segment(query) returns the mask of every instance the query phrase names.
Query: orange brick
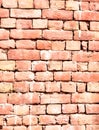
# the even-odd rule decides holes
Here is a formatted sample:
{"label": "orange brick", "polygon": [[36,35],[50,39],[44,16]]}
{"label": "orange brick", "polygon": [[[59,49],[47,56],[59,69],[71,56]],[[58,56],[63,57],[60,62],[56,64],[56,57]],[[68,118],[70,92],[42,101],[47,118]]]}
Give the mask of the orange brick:
{"label": "orange brick", "polygon": [[[99,99],[99,95],[95,93],[82,93],[78,94],[80,93],[76,93],[72,95],[72,102],[75,103],[98,103]],[[87,96],[87,101],[86,99]]]}
{"label": "orange brick", "polygon": [[7,124],[8,126],[15,125],[22,125],[22,121],[21,117],[14,115],[12,117],[8,116],[7,119]]}
{"label": "orange brick", "polygon": [[49,8],[49,1],[47,0],[34,0],[34,7],[39,9],[40,7],[40,9]]}
{"label": "orange brick", "polygon": [[80,30],[88,30],[89,24],[85,22],[80,22]]}
{"label": "orange brick", "polygon": [[24,29],[31,29],[32,27],[32,20],[24,19],[17,19],[16,24],[16,28],[21,29],[21,28]]}
{"label": "orange brick", "polygon": [[55,118],[54,116],[48,115],[40,115],[39,118],[40,124],[47,125],[51,124],[55,124],[56,123]]}
{"label": "orange brick", "polygon": [[99,31],[99,22],[90,22],[90,30],[92,30]]}
{"label": "orange brick", "polygon": [[65,115],[60,115],[56,116],[56,123],[61,125],[66,124],[68,124],[69,120],[69,116],[64,114]]}
{"label": "orange brick", "polygon": [[17,92],[29,92],[29,83],[27,82],[22,82],[24,81],[20,82],[14,82],[14,91]]}
{"label": "orange brick", "polygon": [[45,19],[34,19],[33,22],[33,28],[38,28],[42,29],[47,28],[47,20]]}
{"label": "orange brick", "polygon": [[15,48],[15,41],[13,40],[3,40],[1,41],[0,42],[0,48],[6,49]]}
{"label": "orange brick", "polygon": [[45,39],[52,40],[68,40],[72,39],[72,32],[71,31],[67,31],[59,30],[61,31],[57,30],[44,30],[43,32],[43,36]]}
{"label": "orange brick", "polygon": [[7,94],[0,93],[0,104],[2,104],[5,103],[3,104],[7,103]]}
{"label": "orange brick", "polygon": [[78,30],[78,21],[66,21],[64,24],[64,30]]}
{"label": "orange brick", "polygon": [[0,29],[0,40],[8,40],[9,38],[9,31],[4,29]]}
{"label": "orange brick", "polygon": [[0,115],[4,115],[11,114],[13,110],[13,106],[10,104],[3,104],[5,105],[0,105]]}
{"label": "orange brick", "polygon": [[48,70],[62,70],[62,62],[60,61],[49,61],[48,64]]}
{"label": "orange brick", "polygon": [[47,108],[47,113],[50,114],[60,114],[61,112],[61,105],[56,105],[58,104],[54,105],[56,104],[52,105],[48,105]]}
{"label": "orange brick", "polygon": [[29,113],[29,106],[25,105],[19,106],[20,105],[15,105],[14,108],[14,113],[17,115],[22,115],[20,116],[24,115],[28,115]]}
{"label": "orange brick", "polygon": [[42,13],[43,18],[46,18],[56,20],[54,19],[59,20],[57,19],[64,20],[72,20],[73,18],[73,12],[71,11],[62,10],[52,9],[44,9]]}
{"label": "orange brick", "polygon": [[54,72],[54,80],[57,81],[70,81],[71,77],[71,73],[69,72]]}
{"label": "orange brick", "polygon": [[89,10],[89,6],[90,8],[89,4],[90,5],[88,1],[84,1],[86,2],[81,2],[80,6],[81,10]]}
{"label": "orange brick", "polygon": [[66,105],[62,105],[62,112],[65,113],[77,113],[77,105],[75,104],[64,104]]}
{"label": "orange brick", "polygon": [[18,0],[19,9],[20,8],[33,8],[33,0],[27,0],[29,1],[25,0]]}
{"label": "orange brick", "polygon": [[89,62],[88,66],[88,70],[91,71],[97,71],[95,72],[99,71],[99,62]]}
{"label": "orange brick", "polygon": [[51,0],[50,3],[51,8],[56,9],[64,9],[65,7],[65,1],[63,0]]}
{"label": "orange brick", "polygon": [[12,0],[14,1],[10,0],[2,0],[3,7],[8,8],[16,8],[17,6],[17,0]]}
{"label": "orange brick", "polygon": [[99,105],[97,104],[91,104],[93,105],[87,104],[86,107],[86,113],[90,114],[89,113],[91,114],[96,113],[98,114],[99,112]]}
{"label": "orange brick", "polygon": [[1,27],[6,28],[15,28],[16,20],[15,18],[2,18],[1,21]]}
{"label": "orange brick", "polygon": [[[52,81],[53,79],[53,73],[51,72],[36,72],[35,79],[37,81]],[[42,77],[42,75],[43,75],[43,76]]]}
{"label": "orange brick", "polygon": [[40,58],[39,51],[37,50],[31,50],[17,49],[11,49],[13,50],[9,50],[8,53],[8,59],[21,60],[39,60]]}
{"label": "orange brick", "polygon": [[87,91],[92,92],[99,92],[99,83],[97,82],[89,82],[87,85]]}
{"label": "orange brick", "polygon": [[87,125],[86,128],[86,130],[98,130],[99,129],[99,125]]}
{"label": "orange brick", "polygon": [[84,83],[77,83],[77,91],[80,92],[85,92],[86,90],[86,84]]}
{"label": "orange brick", "polygon": [[[9,10],[8,9],[4,9],[0,8],[0,18],[5,18],[9,17]],[[7,3],[8,3],[8,2],[7,1]]]}
{"label": "orange brick", "polygon": [[52,44],[52,50],[55,50],[57,51],[60,50],[58,51],[65,50],[65,41],[53,41]]}
{"label": "orange brick", "polygon": [[63,92],[67,92],[72,93],[76,92],[76,83],[70,82],[66,83],[68,82],[62,82],[61,84],[61,88]]}
{"label": "orange brick", "polygon": [[0,75],[0,81],[7,82],[13,82],[14,80],[14,72],[10,72],[4,71],[6,72],[0,72],[1,77]]}
{"label": "orange brick", "polygon": [[30,83],[30,91],[37,92],[45,92],[45,86],[43,82],[32,82],[34,83]]}
{"label": "orange brick", "polygon": [[29,124],[33,125],[36,125],[38,121],[37,117],[32,115],[25,115],[27,116],[23,116],[23,125],[31,125]]}
{"label": "orange brick", "polygon": [[77,63],[73,61],[64,61],[63,64],[63,70],[66,71],[77,71]]}
{"label": "orange brick", "polygon": [[31,61],[16,61],[16,69],[19,71],[26,71],[31,70]]}
{"label": "orange brick", "polygon": [[63,26],[63,21],[51,20],[49,20],[48,23],[48,28],[51,30],[61,30]]}
{"label": "orange brick", "polygon": [[41,97],[41,104],[49,104],[49,103],[53,104],[57,103],[55,104],[64,103],[70,103],[70,95],[68,94],[59,94],[56,93],[52,94],[43,94]]}
{"label": "orange brick", "polygon": [[41,40],[37,40],[37,49],[44,50],[50,50],[52,47],[52,42],[51,41]]}
{"label": "orange brick", "polygon": [[89,50],[98,51],[99,51],[99,46],[98,41],[89,41]]}
{"label": "orange brick", "polygon": [[[18,18],[40,18],[41,16],[41,10],[31,9],[30,10],[24,9],[11,9],[11,17]],[[8,11],[8,10],[7,9],[7,11]]]}
{"label": "orange brick", "polygon": [[66,10],[79,10],[79,2],[77,1],[71,1],[73,2],[69,1],[66,1]]}
{"label": "orange brick", "polygon": [[83,104],[78,104],[77,108],[78,106],[78,113],[85,113],[85,105]]}
{"label": "orange brick", "polygon": [[60,92],[60,82],[46,82],[45,86],[46,84],[46,92]]}
{"label": "orange brick", "polygon": [[97,124],[98,126],[99,120],[99,115],[87,115],[81,114],[77,114],[75,115],[71,115],[71,124],[75,125],[79,125],[90,124],[95,124],[93,125]]}
{"label": "orange brick", "polygon": [[99,10],[99,6],[97,2],[99,1],[95,0],[92,2],[91,1],[89,6],[91,11],[92,10]]}
{"label": "orange brick", "polygon": [[32,62],[32,71],[46,71],[47,69],[47,63],[43,61],[37,61],[35,62],[36,61]]}
{"label": "orange brick", "polygon": [[34,105],[30,107],[30,114],[37,115],[41,114],[45,114],[46,112],[46,106],[44,105]]}
{"label": "orange brick", "polygon": [[[13,29],[13,30],[11,30],[10,35],[10,37],[15,39],[23,39],[24,40],[24,39],[37,39],[37,38],[41,38],[41,30],[22,30],[20,29],[21,30]],[[2,34],[3,35],[3,34]],[[3,36],[2,36],[3,37]]]}
{"label": "orange brick", "polygon": [[73,130],[71,129],[76,130],[85,130],[85,126],[83,125],[64,125],[62,128],[62,130],[71,130],[69,129]]}

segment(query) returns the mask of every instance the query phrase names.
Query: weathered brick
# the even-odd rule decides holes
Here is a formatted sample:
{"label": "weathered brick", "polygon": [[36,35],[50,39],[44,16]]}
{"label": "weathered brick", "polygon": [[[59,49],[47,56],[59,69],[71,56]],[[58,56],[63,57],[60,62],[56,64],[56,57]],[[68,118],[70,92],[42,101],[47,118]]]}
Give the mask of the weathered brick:
{"label": "weathered brick", "polygon": [[77,65],[77,70],[83,72],[88,70],[88,63],[82,62],[78,62]]}
{"label": "weathered brick", "polygon": [[15,70],[15,61],[0,61],[0,70],[6,70],[4,71],[9,70]]}
{"label": "weathered brick", "polygon": [[57,81],[70,81],[71,77],[71,73],[69,72],[54,72],[54,80]]}
{"label": "weathered brick", "polygon": [[59,125],[48,125],[50,126],[46,126],[45,129],[46,130],[52,130],[50,129],[55,130],[61,130],[61,126]]}
{"label": "weathered brick", "polygon": [[23,116],[23,125],[30,125],[31,124],[32,125],[36,125],[38,121],[37,117],[32,115],[27,115]]}
{"label": "weathered brick", "polygon": [[50,114],[60,114],[61,112],[61,105],[56,105],[58,104],[54,105],[56,104],[52,105],[48,105],[47,108],[47,113]]}
{"label": "weathered brick", "polygon": [[52,48],[52,44],[51,41],[43,40],[37,40],[37,49],[42,50],[50,50]]}
{"label": "weathered brick", "polygon": [[26,130],[27,128],[26,127],[21,125],[22,126],[16,126],[15,125],[14,130]]}
{"label": "weathered brick", "polygon": [[61,30],[63,26],[63,21],[57,20],[59,21],[55,20],[49,20],[48,23],[48,28],[51,30]]}
{"label": "weathered brick", "polygon": [[31,61],[16,61],[16,70],[21,71],[27,71],[31,70]]}
{"label": "weathered brick", "polygon": [[82,93],[86,91],[86,84],[84,83],[77,83],[77,90],[78,92],[82,92]]}
{"label": "weathered brick", "polygon": [[47,28],[47,20],[45,19],[34,19],[33,22],[33,28],[37,28],[38,30],[38,28],[42,29]]}
{"label": "weathered brick", "polygon": [[99,92],[99,83],[97,82],[89,82],[87,85],[87,91],[92,92]]}
{"label": "weathered brick", "polygon": [[7,115],[9,116],[5,119],[7,119],[7,124],[8,126],[17,125],[22,125],[22,121],[21,117],[20,117],[16,115],[11,116]]}
{"label": "weathered brick", "polygon": [[89,41],[89,50],[98,51],[99,51],[99,42],[97,41]]}
{"label": "weathered brick", "polygon": [[35,62],[36,61],[32,62],[32,71],[46,71],[47,69],[47,63],[44,61],[37,61]]}
{"label": "weathered brick", "polygon": [[17,6],[17,0],[12,0],[14,1],[10,0],[2,0],[3,7],[8,8],[16,8]]}
{"label": "weathered brick", "polygon": [[64,9],[65,7],[65,1],[63,0],[51,0],[50,3],[50,8],[55,9]]}
{"label": "weathered brick", "polygon": [[46,85],[46,92],[60,92],[60,82],[46,82],[45,87]]}
{"label": "weathered brick", "polygon": [[86,106],[86,113],[90,114],[89,113],[91,114],[96,113],[98,114],[99,112],[99,105],[97,104],[90,104],[92,105],[88,104]]}
{"label": "weathered brick", "polygon": [[56,117],[55,120],[56,118],[56,123],[61,125],[66,124],[68,124],[69,120],[69,116],[64,114],[65,115],[60,115],[56,116]]}
{"label": "weathered brick", "polygon": [[78,22],[76,21],[66,21],[64,24],[64,30],[78,30]]}
{"label": "weathered brick", "polygon": [[62,112],[65,113],[77,113],[77,105],[75,104],[64,104],[66,105],[62,105]]}
{"label": "weathered brick", "polygon": [[37,92],[44,92],[45,90],[45,84],[42,82],[32,82],[34,83],[30,83],[30,91]]}
{"label": "weathered brick", "polygon": [[0,115],[8,115],[12,113],[13,109],[13,108],[12,104],[2,104],[4,105],[0,105]]}
{"label": "weathered brick", "polygon": [[20,105],[22,106],[16,105],[14,107],[14,113],[17,115],[22,115],[20,116],[24,115],[28,115],[29,113],[29,106],[25,105]]}
{"label": "weathered brick", "polygon": [[91,71],[99,71],[99,62],[89,62],[88,66],[88,70]]}
{"label": "weathered brick", "polygon": [[2,18],[1,21],[1,27],[6,28],[15,28],[16,20],[15,18]]}
{"label": "weathered brick", "polygon": [[11,92],[13,89],[13,84],[11,83],[0,83],[0,92],[2,93]]}
{"label": "weathered brick", "polygon": [[6,72],[0,72],[0,81],[5,82],[13,82],[14,80],[14,72],[10,72],[4,71]]}
{"label": "weathered brick", "polygon": [[0,29],[0,40],[8,40],[9,38],[9,31],[5,29]]}
{"label": "weathered brick", "polygon": [[0,93],[0,104],[1,104],[5,103],[3,104],[7,103],[7,97],[8,99],[7,94]]}
{"label": "weathered brick", "polygon": [[15,41],[13,40],[3,40],[1,41],[0,42],[0,48],[5,49],[15,48]]}
{"label": "weathered brick", "polygon": [[77,1],[71,1],[73,2],[69,1],[66,1],[66,10],[79,10],[79,2]]}
{"label": "weathered brick", "polygon": [[98,130],[99,129],[99,125],[87,125],[86,128],[86,130]]}
{"label": "weathered brick", "polygon": [[61,70],[62,70],[62,62],[60,61],[49,61],[48,64],[48,70],[58,70],[56,71]]}
{"label": "weathered brick", "polygon": [[77,71],[77,63],[73,61],[64,61],[63,64],[63,70],[66,71]]}
{"label": "weathered brick", "polygon": [[63,125],[62,130],[71,130],[69,129],[74,130],[85,130],[85,126],[83,125]]}
{"label": "weathered brick", "polygon": [[39,9],[49,8],[49,0],[34,0],[34,7],[38,9],[41,8]]}
{"label": "weathered brick", "polygon": [[80,50],[80,41],[66,41],[66,49],[69,50]]}
{"label": "weathered brick", "polygon": [[25,0],[18,0],[19,9],[20,8],[33,8],[33,0],[27,0],[29,1]]}

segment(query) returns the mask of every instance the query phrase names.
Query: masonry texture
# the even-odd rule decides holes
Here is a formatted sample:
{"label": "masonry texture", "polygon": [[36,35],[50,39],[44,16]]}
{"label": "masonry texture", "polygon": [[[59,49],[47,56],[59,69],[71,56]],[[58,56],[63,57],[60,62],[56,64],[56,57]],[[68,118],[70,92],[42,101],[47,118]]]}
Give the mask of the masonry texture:
{"label": "masonry texture", "polygon": [[99,0],[0,0],[0,130],[99,130],[99,61]]}

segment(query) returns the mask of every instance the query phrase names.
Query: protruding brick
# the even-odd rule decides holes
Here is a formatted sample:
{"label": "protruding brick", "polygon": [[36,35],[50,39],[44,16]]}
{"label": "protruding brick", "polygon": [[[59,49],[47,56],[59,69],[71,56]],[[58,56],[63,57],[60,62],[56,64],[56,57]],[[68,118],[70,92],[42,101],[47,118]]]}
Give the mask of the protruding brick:
{"label": "protruding brick", "polygon": [[34,0],[34,7],[38,9],[41,8],[39,9],[49,8],[49,0]]}
{"label": "protruding brick", "polygon": [[19,9],[20,8],[33,8],[33,0],[18,0]]}

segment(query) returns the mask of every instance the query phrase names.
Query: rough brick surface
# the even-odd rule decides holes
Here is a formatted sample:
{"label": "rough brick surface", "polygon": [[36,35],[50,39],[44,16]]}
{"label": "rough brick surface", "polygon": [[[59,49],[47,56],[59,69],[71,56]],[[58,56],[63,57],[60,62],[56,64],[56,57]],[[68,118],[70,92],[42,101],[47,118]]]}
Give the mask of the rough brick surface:
{"label": "rough brick surface", "polygon": [[0,0],[0,130],[99,130],[99,0]]}

